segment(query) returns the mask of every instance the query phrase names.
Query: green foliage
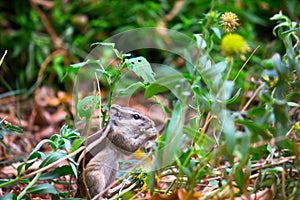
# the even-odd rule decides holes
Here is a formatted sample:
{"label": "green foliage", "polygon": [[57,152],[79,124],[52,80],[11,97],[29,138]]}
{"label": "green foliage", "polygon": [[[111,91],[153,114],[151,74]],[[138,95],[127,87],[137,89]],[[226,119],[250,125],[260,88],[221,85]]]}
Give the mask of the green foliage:
{"label": "green foliage", "polygon": [[159,137],[156,153],[156,165],[158,169],[171,164],[172,163],[176,153],[181,144],[181,139],[183,131],[184,115],[185,117],[184,113],[183,109],[184,109],[178,101],[174,107],[174,109],[172,113],[172,116],[166,127],[167,127],[160,138]]}
{"label": "green foliage", "polygon": [[[123,54],[114,48],[114,44],[110,43],[95,43],[101,50],[111,56],[116,58],[118,62],[117,66],[106,65],[106,58],[101,58],[97,60],[93,59],[89,59],[84,62],[71,65],[65,77],[69,74],[76,73],[82,76],[85,76],[89,78],[96,75],[95,80],[97,83],[100,79],[102,84],[106,84],[108,91],[106,97],[100,97],[100,88],[93,88],[99,92],[96,95],[86,96],[82,99],[76,98],[76,119],[78,120],[84,118],[85,120],[86,127],[89,127],[92,114],[96,108],[101,108],[101,116],[103,120],[102,123],[105,124],[108,119],[107,112],[112,103],[114,96],[119,96],[131,94],[139,88],[147,88],[146,86],[150,83],[154,82],[155,80],[154,74],[150,64],[144,57],[135,57],[127,59],[130,54]],[[130,83],[124,86],[119,84],[123,82],[121,82],[121,78],[123,78],[127,70],[131,71],[137,76],[142,78],[144,83],[138,82]],[[107,102],[106,105],[101,104],[102,98],[106,98]],[[77,88],[79,84],[81,84],[79,80],[76,87]],[[78,94],[77,90],[75,93],[76,97]],[[125,87],[123,88],[116,88],[118,87]]]}
{"label": "green foliage", "polygon": [[145,84],[154,82],[155,80],[154,76],[154,72],[152,70],[150,63],[143,57],[135,57],[137,58],[126,59],[125,61],[129,70],[131,70],[138,76],[142,78]]}
{"label": "green foliage", "polygon": [[8,122],[4,119],[0,118],[0,141],[2,145],[6,148],[9,153],[11,150],[5,143],[3,140],[4,136],[4,134],[11,136],[11,135],[15,134],[19,134],[23,133],[23,131],[20,127],[12,125],[12,124]]}
{"label": "green foliage", "polygon": [[[158,146],[156,150],[156,159],[153,168],[161,172],[167,167],[174,165],[179,169],[178,181],[181,186],[191,190],[204,175],[212,174],[211,164],[217,165],[218,160],[222,155],[224,160],[229,162],[225,176],[233,178],[241,194],[246,194],[245,181],[250,179],[251,172],[253,162],[267,156],[271,160],[282,157],[296,155],[299,150],[299,142],[294,132],[298,118],[289,114],[293,108],[298,108],[299,88],[299,78],[298,74],[299,62],[299,39],[296,33],[299,32],[299,27],[280,13],[272,18],[281,21],[274,29],[285,44],[286,52],[283,56],[275,54],[272,58],[261,78],[266,82],[256,86],[254,96],[258,94],[259,99],[256,105],[250,105],[252,98],[239,110],[225,105],[237,103],[242,92],[240,85],[234,81],[230,80],[233,62],[227,64],[222,62],[215,64],[208,54],[210,50],[204,38],[196,34],[197,47],[201,49],[193,69],[188,70],[188,75],[176,77],[187,80],[192,87],[191,94],[193,101],[186,105],[186,101],[181,101],[178,97],[179,104],[175,104],[171,117],[161,137],[158,138]],[[280,188],[279,174],[288,169],[271,165],[263,174],[261,185],[256,184],[255,193],[259,188],[274,187]],[[167,76],[150,84],[146,91],[146,98],[163,92],[172,91],[176,81],[175,77]],[[183,152],[179,151],[174,155],[174,149],[178,150],[185,136],[177,133],[182,131],[182,122],[185,114],[179,108],[193,108],[197,114],[190,122],[190,126],[184,127],[184,133],[193,140],[190,147],[185,145]],[[298,195],[294,192],[290,194],[277,194],[278,198],[285,195],[292,199]],[[292,167],[299,175],[299,164],[295,163]],[[222,186],[233,184],[230,179],[222,182]],[[272,147],[266,144],[272,140],[277,144]],[[294,187],[299,186],[299,180],[293,180],[298,183],[290,186],[290,190]],[[207,151],[214,141],[215,150]],[[187,182],[182,181],[181,176],[187,176]],[[169,87],[158,87],[162,82]],[[170,141],[177,136],[176,143]],[[198,123],[203,120],[204,126]],[[207,135],[214,136],[214,140]],[[255,146],[261,142],[262,146]],[[199,150],[200,144],[204,145]],[[268,185],[268,180],[272,181]],[[205,34],[214,34],[208,32]],[[151,174],[153,180],[154,174]]]}
{"label": "green foliage", "polygon": [[[175,5],[175,1],[163,1],[155,2],[149,1],[141,2],[137,1],[123,2],[90,1],[66,2],[56,0],[50,3],[42,4],[35,2],[25,1],[20,3],[16,1],[9,4],[1,2],[0,7],[3,11],[0,15],[2,33],[0,41],[1,49],[7,49],[8,53],[4,68],[4,78],[0,80],[6,90],[15,91],[37,87],[35,81],[41,65],[49,57],[51,61],[47,70],[42,75],[43,79],[42,83],[47,85],[47,78],[52,75],[58,82],[66,71],[69,63],[73,63],[85,56],[81,51],[88,51],[90,44],[96,41],[102,41],[114,34],[140,27],[154,27],[162,21]],[[201,1],[192,0],[179,7],[178,13],[167,22],[167,27],[189,34],[195,32],[201,33],[208,47],[205,51],[218,50],[218,41],[223,33],[219,30],[218,18],[221,13],[229,10],[237,13],[243,23],[241,30],[249,41],[256,41],[256,30],[271,30],[273,25],[267,18],[273,15],[274,10],[284,10],[290,17],[297,19],[299,8],[298,0],[282,1],[267,1],[259,2],[243,0],[238,4],[233,0],[223,2],[211,1]],[[53,44],[58,42],[65,52],[56,52],[60,48]],[[69,79],[63,82],[64,87],[68,89]],[[268,57],[275,52],[276,48],[263,57]],[[40,13],[44,14],[48,21],[43,20]],[[269,41],[273,39],[268,35],[263,34]],[[52,32],[47,29],[47,24],[52,28]],[[33,5],[39,8],[39,13]]]}
{"label": "green foliage", "polygon": [[[239,196],[258,192],[266,188],[274,188],[279,191],[275,195],[275,199],[296,199],[299,195],[299,129],[300,65],[299,24],[297,24],[299,5],[296,0],[286,1],[254,1],[242,0],[238,3],[233,0],[224,2],[206,1],[199,2],[194,0],[186,2],[170,20],[165,17],[172,8],[173,2],[164,1],[156,2],[90,1],[68,2],[66,6],[60,1],[56,1],[47,10],[48,20],[61,42],[64,53],[59,52],[50,34],[45,34],[45,23],[26,0],[17,5],[1,2],[0,7],[4,8],[0,18],[7,30],[0,39],[1,48],[8,49],[9,55],[3,66],[5,78],[0,80],[9,92],[1,97],[23,93],[23,88],[34,88],[40,84],[46,84],[47,77],[52,75],[66,87],[70,80],[75,81],[75,76],[86,69],[92,69],[87,77],[95,77],[94,93],[79,100],[79,86],[75,87],[76,121],[83,118],[88,128],[91,123],[92,114],[96,108],[100,108],[103,125],[108,121],[107,113],[114,99],[140,91],[144,92],[144,98],[154,98],[160,106],[165,115],[171,115],[160,137],[156,140],[155,159],[150,173],[136,172],[141,177],[133,176],[133,180],[141,187],[141,179],[145,178],[151,191],[155,192],[156,176],[163,176],[163,172],[171,170],[176,179],[164,193],[170,192],[171,187],[188,189],[190,198],[195,186],[209,175],[216,179],[208,181],[209,186],[217,187],[216,193],[220,194],[225,187],[236,187],[239,191],[231,190],[232,195]],[[132,57],[119,51],[110,43],[93,43],[105,49],[102,57],[89,59],[78,63],[77,58],[81,55],[78,49],[87,50],[90,43],[103,40],[115,33],[144,26],[155,26],[159,24],[189,34],[194,33],[195,48],[184,50],[185,65],[175,73],[155,73],[149,62],[157,62],[163,56],[155,54]],[[38,160],[42,160],[40,167],[44,168],[78,149],[82,140],[77,132],[63,126],[60,133],[40,142],[29,155],[27,160],[19,165],[17,178],[10,180],[0,180],[0,188],[15,183],[27,184],[25,190],[18,195],[10,194],[3,197],[14,199],[28,198],[28,194],[41,194],[50,193],[53,198],[66,197],[67,193],[60,193],[48,183],[36,185],[38,180],[50,181],[69,174],[77,177],[76,164],[72,158],[68,158],[68,164],[54,169],[46,173],[38,172],[31,181],[23,173]],[[235,56],[226,59],[219,48],[224,34],[218,18],[225,11],[233,11],[240,17],[238,33],[243,36],[251,48],[261,45],[254,55],[245,55],[250,61],[245,61]],[[0,140],[6,134],[22,131],[18,128],[1,119],[0,130]],[[37,82],[40,66],[47,58],[51,58],[48,66],[41,76],[42,83]],[[139,77],[140,81],[130,82],[125,76],[128,71]],[[168,107],[161,103],[157,95],[163,95],[171,102]],[[51,152],[45,154],[40,148],[46,144],[51,148]],[[101,97],[100,91],[104,87],[108,93]],[[117,66],[109,62],[109,58],[116,59]],[[284,11],[274,15],[273,11],[279,9]],[[250,191],[248,183],[253,183]],[[134,195],[128,191],[128,197]],[[270,34],[272,29],[275,38]],[[77,61],[68,68],[66,66]],[[106,103],[101,103],[104,98]]]}
{"label": "green foliage", "polygon": [[[2,198],[14,198],[19,199],[28,198],[28,194],[50,194],[54,198],[61,196],[65,195],[60,193],[54,188],[54,186],[48,183],[41,184],[37,184],[37,181],[42,180],[46,180],[50,182],[62,176],[69,175],[73,175],[77,178],[77,165],[72,157],[66,158],[69,164],[58,167],[54,168],[54,167],[50,165],[61,159],[63,159],[71,153],[77,150],[79,146],[83,141],[78,132],[75,131],[66,126],[62,126],[59,134],[55,134],[50,137],[51,138],[40,141],[30,154],[27,160],[19,165],[17,168],[17,178],[10,180],[0,180],[0,188],[5,187],[17,183],[24,183],[28,186],[17,196],[11,197],[10,193]],[[28,174],[24,174],[23,170],[27,171],[32,165],[40,159],[42,160],[39,166],[39,171],[32,173],[28,177]],[[52,151],[47,154],[40,151],[41,147],[45,145],[46,143],[51,147]],[[49,166],[53,168],[51,171],[45,172],[45,168],[49,167]],[[33,180],[27,179],[32,176],[34,176]]]}
{"label": "green foliage", "polygon": [[1,142],[3,139],[3,135],[4,133],[10,135],[12,135],[14,133],[21,133],[24,131],[19,127],[15,126],[5,120],[1,118],[0,119],[0,138]]}

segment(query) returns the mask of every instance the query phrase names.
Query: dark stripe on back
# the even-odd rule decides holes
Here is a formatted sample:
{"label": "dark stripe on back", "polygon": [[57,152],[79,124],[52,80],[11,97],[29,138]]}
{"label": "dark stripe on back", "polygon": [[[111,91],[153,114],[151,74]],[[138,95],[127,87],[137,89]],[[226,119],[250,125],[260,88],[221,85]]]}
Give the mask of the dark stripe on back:
{"label": "dark stripe on back", "polygon": [[[79,152],[75,157],[75,162],[77,162],[81,155],[85,153],[85,154],[82,158],[80,163],[79,164],[78,169],[81,173],[82,172],[83,166],[88,166],[87,165],[91,160],[92,159],[107,146],[110,141],[106,138],[103,139],[103,140],[89,151],[82,150],[80,154]],[[84,165],[83,164],[83,160],[84,161]]]}

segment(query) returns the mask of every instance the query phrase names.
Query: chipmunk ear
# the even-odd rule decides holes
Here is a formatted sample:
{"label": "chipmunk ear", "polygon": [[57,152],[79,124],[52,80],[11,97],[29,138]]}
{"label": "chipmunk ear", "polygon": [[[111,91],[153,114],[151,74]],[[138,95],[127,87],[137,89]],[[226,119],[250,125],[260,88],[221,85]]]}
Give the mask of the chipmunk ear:
{"label": "chipmunk ear", "polygon": [[109,115],[111,119],[113,119],[120,118],[120,109],[121,107],[119,105],[113,104],[110,109],[110,114]]}

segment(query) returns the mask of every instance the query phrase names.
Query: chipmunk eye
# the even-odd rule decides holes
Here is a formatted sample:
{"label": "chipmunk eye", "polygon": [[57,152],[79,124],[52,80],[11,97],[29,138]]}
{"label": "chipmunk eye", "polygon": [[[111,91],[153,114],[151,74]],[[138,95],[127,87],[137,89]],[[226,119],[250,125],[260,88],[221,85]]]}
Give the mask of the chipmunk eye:
{"label": "chipmunk eye", "polygon": [[133,118],[136,120],[141,119],[141,116],[138,114],[133,114]]}

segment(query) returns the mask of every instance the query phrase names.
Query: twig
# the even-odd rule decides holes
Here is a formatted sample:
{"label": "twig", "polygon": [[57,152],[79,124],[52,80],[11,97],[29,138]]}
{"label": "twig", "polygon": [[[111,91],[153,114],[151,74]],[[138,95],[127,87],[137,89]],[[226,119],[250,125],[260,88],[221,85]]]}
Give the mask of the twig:
{"label": "twig", "polygon": [[0,124],[5,121],[5,118],[6,120],[7,116],[2,117],[4,118],[0,118],[1,120],[0,119]]}
{"label": "twig", "polygon": [[[95,196],[94,196],[92,200],[96,200],[97,199],[107,192],[111,187],[120,182],[117,180],[115,181],[106,188],[100,193]],[[136,164],[139,165],[140,163],[144,163],[142,162],[151,155],[152,151],[151,150],[147,156],[146,156]],[[136,167],[134,166],[127,171],[129,172],[127,172],[122,176],[118,179],[121,179],[125,178],[126,175]]]}
{"label": "twig", "polygon": [[121,192],[117,194],[110,199],[115,200],[122,196],[124,194],[131,190],[138,185],[137,181],[135,182],[127,188]]}
{"label": "twig", "polygon": [[184,4],[185,1],[183,0],[177,0],[174,4],[174,5],[170,12],[166,15],[162,17],[162,20],[165,21],[165,22],[170,21],[177,15]]}
{"label": "twig", "polygon": [[54,58],[58,55],[60,54],[64,55],[65,54],[65,50],[59,49],[53,52],[48,56],[46,58],[41,65],[38,75],[36,86],[36,88],[38,88],[42,80],[43,75],[45,70],[48,65],[52,60]]}
{"label": "twig", "polygon": [[102,111],[101,113],[102,102],[102,98],[101,91],[100,82],[96,72],[95,71],[96,82],[97,80],[96,84],[97,82],[97,87],[98,91],[96,96],[99,96],[99,105],[98,105],[100,109],[99,110],[99,126],[100,130],[102,128],[101,119],[101,117],[103,121]]}
{"label": "twig", "polygon": [[33,9],[38,15],[40,17],[41,21],[43,24],[46,30],[49,34],[52,41],[53,45],[55,48],[55,49],[59,49],[61,48],[61,44],[60,39],[54,30],[51,26],[46,16],[36,4],[37,2],[33,0],[31,0],[29,1]]}
{"label": "twig", "polygon": [[[291,160],[295,160],[296,157],[294,156],[289,156],[291,157],[282,158],[278,158],[278,161],[270,164],[261,164],[263,163],[255,164],[251,165],[253,166],[252,171],[256,171],[258,170],[267,168],[272,167],[283,164]],[[255,166],[258,165],[257,167]]]}
{"label": "twig", "polygon": [[26,175],[23,176],[19,179],[25,179],[42,172],[47,170],[58,164],[63,161],[74,156],[85,148],[83,145],[82,147],[81,147],[75,151],[68,155],[62,158],[61,158],[54,162],[38,170]]}
{"label": "twig", "polygon": [[243,113],[247,108],[256,96],[258,93],[262,88],[265,84],[266,83],[262,83],[255,91],[254,93],[243,108],[242,109],[240,113]]}
{"label": "twig", "polygon": [[285,171],[283,168],[281,175],[282,185],[281,190],[282,188],[282,195],[283,199],[287,199],[286,196],[286,192],[285,187],[286,189],[285,178]]}
{"label": "twig", "polygon": [[251,54],[243,65],[240,69],[239,71],[233,80],[234,83],[238,77],[245,67],[249,61],[253,56],[258,49],[259,47],[260,49],[260,45],[258,45]]}
{"label": "twig", "polygon": [[285,140],[288,138],[285,136],[281,136],[274,138],[273,138],[272,134],[267,130],[269,138],[270,137],[272,137],[272,139],[270,140],[266,140],[268,141],[264,140],[260,141],[252,144],[250,144],[250,148],[255,148],[260,147],[264,145],[269,142],[272,143],[273,143]]}
{"label": "twig", "polygon": [[0,61],[0,66],[1,66],[5,57],[7,53],[7,51],[6,49]]}
{"label": "twig", "polygon": [[35,3],[43,6],[47,9],[49,9],[53,7],[54,6],[54,2],[53,1],[45,0],[31,0]]}
{"label": "twig", "polygon": [[75,155],[84,149],[86,147],[80,147],[80,148],[68,155],[62,158],[61,158],[54,162],[44,167],[29,174],[24,175],[13,180],[5,182],[1,184],[0,183],[0,188],[1,188],[14,183],[19,181],[22,180],[29,178],[32,176],[36,175],[51,168],[61,162]]}
{"label": "twig", "polygon": [[[86,154],[88,150],[85,148],[83,152],[83,156],[82,161],[81,160],[81,156],[79,157],[78,162],[83,162],[82,163],[82,172],[81,170],[82,176],[82,181],[86,191],[87,191],[87,195],[88,199],[91,199],[91,195],[90,194],[88,185],[87,185],[85,173],[86,173]],[[87,124],[87,127],[84,129],[86,130],[85,132],[87,133],[86,138],[89,136],[90,132],[90,128],[91,122],[85,124]],[[90,106],[94,109],[95,104],[97,95],[98,94],[94,94],[95,99],[92,103],[92,106]],[[88,143],[88,139],[87,139],[86,139],[84,145],[86,147],[87,147]],[[104,134],[101,136],[102,138],[103,139],[99,138],[101,141],[107,136]],[[92,118],[92,111],[89,117],[89,120],[93,119]],[[94,91],[96,91],[95,87],[95,83],[94,86]],[[98,84],[98,80],[97,79],[97,84]],[[95,77],[97,78],[97,76]]]}

